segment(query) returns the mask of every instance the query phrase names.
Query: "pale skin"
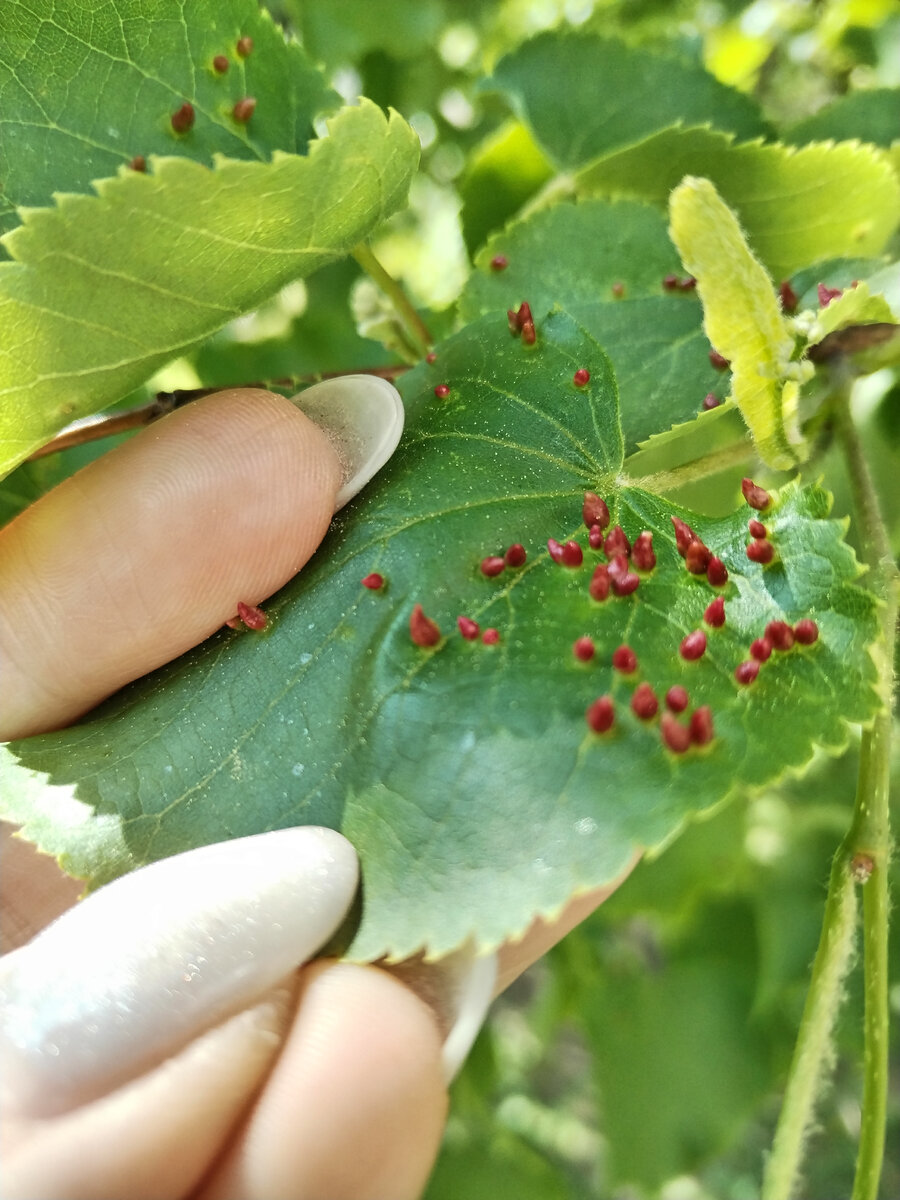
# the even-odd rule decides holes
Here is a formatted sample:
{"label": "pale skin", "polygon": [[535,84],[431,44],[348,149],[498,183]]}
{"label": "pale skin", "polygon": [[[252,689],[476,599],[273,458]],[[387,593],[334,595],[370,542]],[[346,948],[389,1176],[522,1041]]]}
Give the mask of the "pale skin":
{"label": "pale skin", "polygon": [[[31,513],[0,532],[0,741],[63,727],[121,686],[204,640],[234,614],[236,598],[259,604],[301,569],[326,533],[341,471],[328,437],[285,399],[232,391],[205,398],[164,419],[51,493]],[[7,1118],[2,1129],[5,1171],[14,1163],[15,1190],[2,1193],[9,1200],[53,1196],[59,1200],[202,1198],[206,1200],[404,1200],[420,1195],[437,1154],[448,1104],[439,1054],[444,1033],[438,1014],[403,981],[378,967],[323,960],[303,968],[254,1006],[197,1039],[173,1058],[109,1095],[57,1118]],[[5,952],[23,943],[77,900],[80,888],[49,859],[8,835],[3,836],[0,906]],[[572,900],[556,923],[535,922],[524,939],[500,949],[498,993],[610,894],[620,881]]]}

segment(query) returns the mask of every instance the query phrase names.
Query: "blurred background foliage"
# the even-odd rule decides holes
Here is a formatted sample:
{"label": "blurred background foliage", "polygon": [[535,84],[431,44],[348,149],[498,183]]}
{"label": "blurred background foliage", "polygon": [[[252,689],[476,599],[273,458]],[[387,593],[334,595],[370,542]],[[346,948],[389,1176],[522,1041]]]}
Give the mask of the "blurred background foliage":
{"label": "blurred background foliage", "polygon": [[[742,796],[686,830],[656,861],[641,863],[626,886],[500,999],[453,1091],[452,1115],[426,1200],[753,1200],[771,1137],[818,937],[831,857],[846,829],[855,790],[856,754],[834,761],[823,755],[803,778],[761,795]],[[540,30],[567,25],[617,35],[634,44],[667,46],[753,98],[784,141],[853,136],[890,148],[900,164],[900,4],[892,0],[449,0],[277,0],[268,7],[324,67],[345,103],[362,94],[400,111],[420,135],[423,157],[408,209],[383,230],[373,248],[440,334],[452,326],[454,305],[480,245],[546,185],[554,171],[526,128],[484,82],[500,56]],[[389,313],[352,260],[289,287],[265,309],[239,320],[121,404],[126,407],[163,388],[235,384],[393,363]],[[862,1001],[855,975],[839,1027],[839,1060],[807,1165],[804,1200],[832,1200],[850,1194],[859,1116]],[[886,503],[895,546],[900,550],[900,494],[894,481],[900,440],[900,386],[882,371],[859,389],[855,411]],[[94,445],[26,464],[0,484],[0,522],[101,450]],[[900,1197],[900,1047],[896,1038],[883,1197]],[[836,492],[836,513],[849,513],[849,494],[836,453],[817,463]],[[900,1014],[900,923],[892,932],[891,1016]],[[721,504],[714,481],[680,498],[697,508]]]}

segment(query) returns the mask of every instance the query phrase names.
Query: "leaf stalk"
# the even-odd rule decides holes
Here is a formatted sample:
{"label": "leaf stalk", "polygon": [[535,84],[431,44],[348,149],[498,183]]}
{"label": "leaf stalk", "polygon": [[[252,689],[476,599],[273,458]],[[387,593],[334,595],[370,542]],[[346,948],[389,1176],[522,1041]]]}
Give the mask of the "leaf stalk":
{"label": "leaf stalk", "polygon": [[403,324],[405,335],[419,357],[424,357],[434,340],[428,328],[398,281],[394,279],[378,260],[367,244],[361,242],[352,250],[352,256],[373,281],[386,293],[393,303],[396,311]]}

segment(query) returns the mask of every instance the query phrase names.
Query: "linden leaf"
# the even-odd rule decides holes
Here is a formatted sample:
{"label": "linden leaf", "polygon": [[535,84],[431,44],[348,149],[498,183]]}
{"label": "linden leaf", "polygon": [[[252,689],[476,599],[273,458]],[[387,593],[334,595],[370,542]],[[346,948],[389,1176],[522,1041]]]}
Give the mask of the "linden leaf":
{"label": "linden leaf", "polygon": [[97,196],[61,196],[56,208],[26,211],[23,226],[6,235],[5,244],[15,261],[0,264],[0,473],[5,473],[68,422],[128,393],[164,364],[188,350],[235,317],[255,307],[288,283],[343,255],[402,204],[418,160],[418,139],[396,113],[388,119],[366,100],[332,119],[329,136],[314,143],[308,156],[277,154],[270,163],[252,163],[218,159],[213,170],[186,159],[153,159],[150,175],[130,171],[96,184]]}
{"label": "linden leaf", "polygon": [[796,426],[797,380],[788,378],[794,344],[767,273],[749,249],[737,221],[710,181],[688,177],[673,192],[670,199],[671,234],[687,270],[696,277],[698,291],[704,306],[704,324],[712,345],[732,364],[732,395],[754,437],[760,457],[776,470],[794,466],[802,456],[802,446]]}
{"label": "linden leaf", "polygon": [[[137,157],[182,155],[210,165],[216,153],[237,159],[268,159],[274,150],[305,154],[316,114],[337,100],[300,45],[290,41],[254,0],[154,0],[151,12],[143,0],[106,0],[101,6],[81,0],[4,0],[0,8],[0,235],[18,224],[16,208],[50,204],[55,192],[88,192],[94,179],[110,176]],[[194,107],[194,125],[180,136],[172,129],[171,115],[187,101]],[[239,122],[232,116],[235,103],[248,95],[257,101],[250,122]],[[240,37],[252,40],[250,52],[242,55],[236,47]],[[224,71],[213,66],[216,57],[224,57]]]}
{"label": "linden leaf", "polygon": [[[708,340],[702,330],[700,306],[690,289],[664,291],[663,280],[683,278],[678,257],[668,235],[664,217],[650,206],[631,202],[585,201],[579,204],[561,203],[511,224],[481,251],[458,304],[463,321],[494,311],[502,324],[505,312],[527,299],[538,324],[556,305],[574,312],[611,358],[617,380],[626,453],[659,429],[696,416],[706,395],[724,393],[724,376],[710,364]],[[498,271],[491,264],[498,253],[508,265]]]}
{"label": "linden leaf", "polygon": [[831,333],[852,326],[881,323],[897,324],[898,320],[884,296],[872,294],[867,283],[863,281],[843,291],[815,313],[812,322],[804,331],[809,345],[816,345]]}
{"label": "linden leaf", "polygon": [[[125,689],[74,728],[12,744],[0,756],[4,816],[28,820],[28,832],[93,883],[134,866],[203,843],[302,822],[341,828],[360,852],[364,882],[362,917],[349,954],[357,959],[450,951],[471,935],[482,949],[521,933],[536,914],[553,915],[573,894],[612,880],[638,848],[663,846],[695,812],[722,802],[737,786],[763,787],[810,761],[816,743],[838,751],[848,740],[848,722],[868,720],[878,705],[868,647],[877,635],[876,603],[856,582],[860,570],[821,488],[790,485],[759,514],[741,502],[728,518],[709,519],[683,511],[624,480],[615,383],[602,350],[572,315],[548,315],[530,348],[489,314],[438,346],[435,363],[420,365],[401,380],[409,421],[398,453],[360,496],[338,515],[322,548],[303,572],[267,604],[271,629],[262,635],[225,630],[178,661]],[[588,593],[594,567],[605,560],[582,523],[583,492],[603,493],[629,539],[651,530],[657,566],[641,574],[637,590],[599,602]],[[690,712],[710,706],[714,737],[677,755],[661,741],[659,715],[642,719],[630,708],[639,684],[650,684],[660,702],[674,684],[688,689]],[[739,685],[733,672],[771,620],[817,622],[817,641],[772,654],[750,686]],[[730,572],[723,589],[688,571],[675,546],[672,515],[686,519]],[[762,516],[778,557],[766,567],[747,558],[747,516]],[[429,650],[411,642],[410,613],[417,602],[439,626],[442,640]],[[479,563],[518,541],[528,561],[487,578]],[[606,694],[615,706],[613,729],[598,735],[585,723],[586,708]],[[547,538],[578,541],[584,562],[567,569],[549,556]],[[456,625],[459,614],[499,632],[494,645],[462,637]],[[684,636],[702,630],[708,635],[706,653],[690,662],[678,652]],[[637,652],[633,675],[612,669],[612,653],[625,642]],[[714,628],[703,616],[715,595],[724,598],[726,624]],[[573,655],[573,641],[588,635],[597,649],[589,662]],[[64,828],[47,828],[56,799],[62,800]],[[380,592],[359,585],[373,570],[385,576]]]}
{"label": "linden leaf", "polygon": [[554,162],[569,171],[589,161],[644,140],[647,136],[675,125],[709,124],[747,138],[771,132],[754,102],[741,93],[722,84],[700,66],[671,51],[652,50],[586,31],[560,30],[538,34],[501,59],[484,87],[504,92]]}
{"label": "linden leaf", "polygon": [[581,194],[630,195],[665,205],[670,192],[685,175],[708,177],[738,217],[756,254],[777,281],[811,263],[832,257],[878,255],[900,224],[900,184],[887,153],[856,142],[816,143],[800,148],[757,142],[739,144],[733,136],[706,127],[665,130],[639,145],[585,165],[575,181]]}

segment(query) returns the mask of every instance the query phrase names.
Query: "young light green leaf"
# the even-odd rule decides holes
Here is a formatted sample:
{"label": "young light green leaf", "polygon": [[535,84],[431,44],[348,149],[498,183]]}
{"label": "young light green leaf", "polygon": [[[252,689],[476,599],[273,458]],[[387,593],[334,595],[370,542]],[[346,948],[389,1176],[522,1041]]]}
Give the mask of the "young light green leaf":
{"label": "young light green leaf", "polygon": [[[690,290],[664,292],[663,279],[681,270],[662,215],[649,206],[632,202],[585,201],[579,204],[561,203],[513,223],[490,240],[480,255],[458,303],[464,321],[493,311],[502,326],[506,311],[527,298],[539,326],[544,315],[559,305],[574,313],[609,355],[617,380],[626,453],[659,429],[696,416],[707,393],[723,394],[724,377],[711,366],[697,298]],[[491,260],[499,252],[509,264],[500,271],[491,268]]]}
{"label": "young light green leaf", "polygon": [[857,285],[846,289],[812,315],[812,323],[804,322],[802,313],[795,324],[804,330],[808,345],[816,345],[830,334],[850,326],[873,324],[898,324],[898,320],[884,296],[872,294],[867,283],[861,280]]}
{"label": "young light green leaf", "polygon": [[739,144],[733,136],[707,127],[668,129],[631,148],[585,163],[576,180],[581,194],[630,195],[666,206],[670,192],[686,174],[710,179],[730,208],[736,213],[754,251],[777,282],[801,268],[830,257],[878,255],[900,223],[900,183],[887,153],[856,142],[816,143],[799,149],[760,142]]}
{"label": "young light green leaf", "polygon": [[[695,812],[720,802],[736,787],[735,762],[749,788],[764,786],[808,762],[816,742],[837,750],[848,740],[848,721],[866,721],[877,705],[868,647],[877,631],[873,599],[854,582],[860,571],[820,488],[791,486],[763,513],[778,559],[767,567],[747,560],[747,505],[723,519],[696,518],[633,486],[618,486],[623,452],[613,377],[601,348],[570,315],[559,311],[542,322],[533,348],[514,338],[489,315],[452,337],[401,382],[410,418],[400,450],[360,497],[340,513],[320,554],[267,606],[272,630],[262,635],[225,631],[172,665],[125,690],[75,728],[12,744],[3,777],[4,812],[46,824],[45,784],[98,816],[72,822],[62,836],[71,870],[91,876],[150,860],[202,843],[295,823],[323,823],[346,832],[360,852],[365,884],[363,917],[350,954],[359,959],[451,950],[470,935],[484,948],[522,932],[536,913],[553,914],[574,893],[614,879],[638,846],[661,846]],[[587,588],[602,554],[590,548],[581,508],[587,488],[604,495],[629,538],[652,530],[657,563],[632,593],[596,601]],[[659,717],[640,719],[629,707],[638,682],[650,683],[660,701],[675,683],[689,689],[691,710],[710,705],[715,737],[676,756],[661,741]],[[751,687],[740,686],[733,673],[770,620],[808,618],[818,622],[818,641],[772,655]],[[724,590],[689,572],[675,547],[671,516],[684,516],[731,573]],[[410,613],[417,602],[438,625],[442,639],[430,650],[410,640]],[[527,563],[487,578],[479,563],[518,541],[527,548]],[[584,719],[589,704],[606,693],[615,701],[615,724],[607,734],[594,734]],[[568,569],[548,556],[547,538],[579,541],[584,563]],[[455,621],[461,613],[500,634],[495,645],[461,637]],[[707,653],[690,662],[678,652],[683,637],[699,629],[707,632]],[[611,654],[623,642],[635,648],[639,668],[631,675],[612,670]],[[703,615],[715,595],[725,598],[726,623],[714,628]],[[591,636],[597,651],[589,662],[573,655],[573,641]],[[372,570],[385,576],[377,593],[359,585]],[[579,387],[573,373],[583,367],[591,378]]]}
{"label": "young light green leaf", "polygon": [[795,364],[790,363],[794,344],[767,273],[749,249],[735,217],[709,180],[687,177],[673,192],[670,199],[671,234],[687,270],[694,275],[704,308],[704,325],[713,347],[731,363],[733,397],[753,435],[760,457],[775,469],[789,469],[803,457],[802,441],[796,426],[797,381]]}
{"label": "young light green leaf", "polygon": [[402,204],[418,159],[418,142],[411,128],[395,113],[388,120],[375,105],[367,102],[341,112],[330,124],[330,136],[314,143],[307,157],[278,154],[268,164],[218,160],[212,170],[185,159],[155,159],[150,175],[128,171],[97,184],[97,196],[61,196],[56,208],[26,212],[24,225],[4,239],[14,262],[0,264],[0,471],[7,471],[68,422],[128,393],[164,364],[289,283],[345,253]]}
{"label": "young light green leaf", "polygon": [[504,92],[554,162],[562,169],[572,170],[592,160],[644,140],[648,136],[676,124],[695,125],[706,123],[746,139],[770,132],[753,100],[720,83],[700,66],[674,53],[648,49],[586,31],[558,30],[540,34],[501,59],[485,87]]}
{"label": "young light green leaf", "polygon": [[[138,156],[185,156],[210,165],[216,153],[236,159],[267,160],[275,149],[303,155],[313,134],[313,117],[337,100],[302,48],[286,38],[255,0],[154,0],[151,13],[141,0],[107,0],[101,7],[78,0],[59,5],[45,0],[4,0],[0,8],[0,89],[3,135],[0,139],[0,235],[17,224],[16,207],[49,205],[56,192],[88,193],[93,180],[111,175]],[[171,117],[186,101],[194,107],[194,125],[180,136],[172,129]],[[233,105],[247,95],[257,100],[250,122],[234,120]],[[250,53],[238,53],[238,39],[251,38]],[[225,57],[224,72],[213,66],[217,56]]]}

